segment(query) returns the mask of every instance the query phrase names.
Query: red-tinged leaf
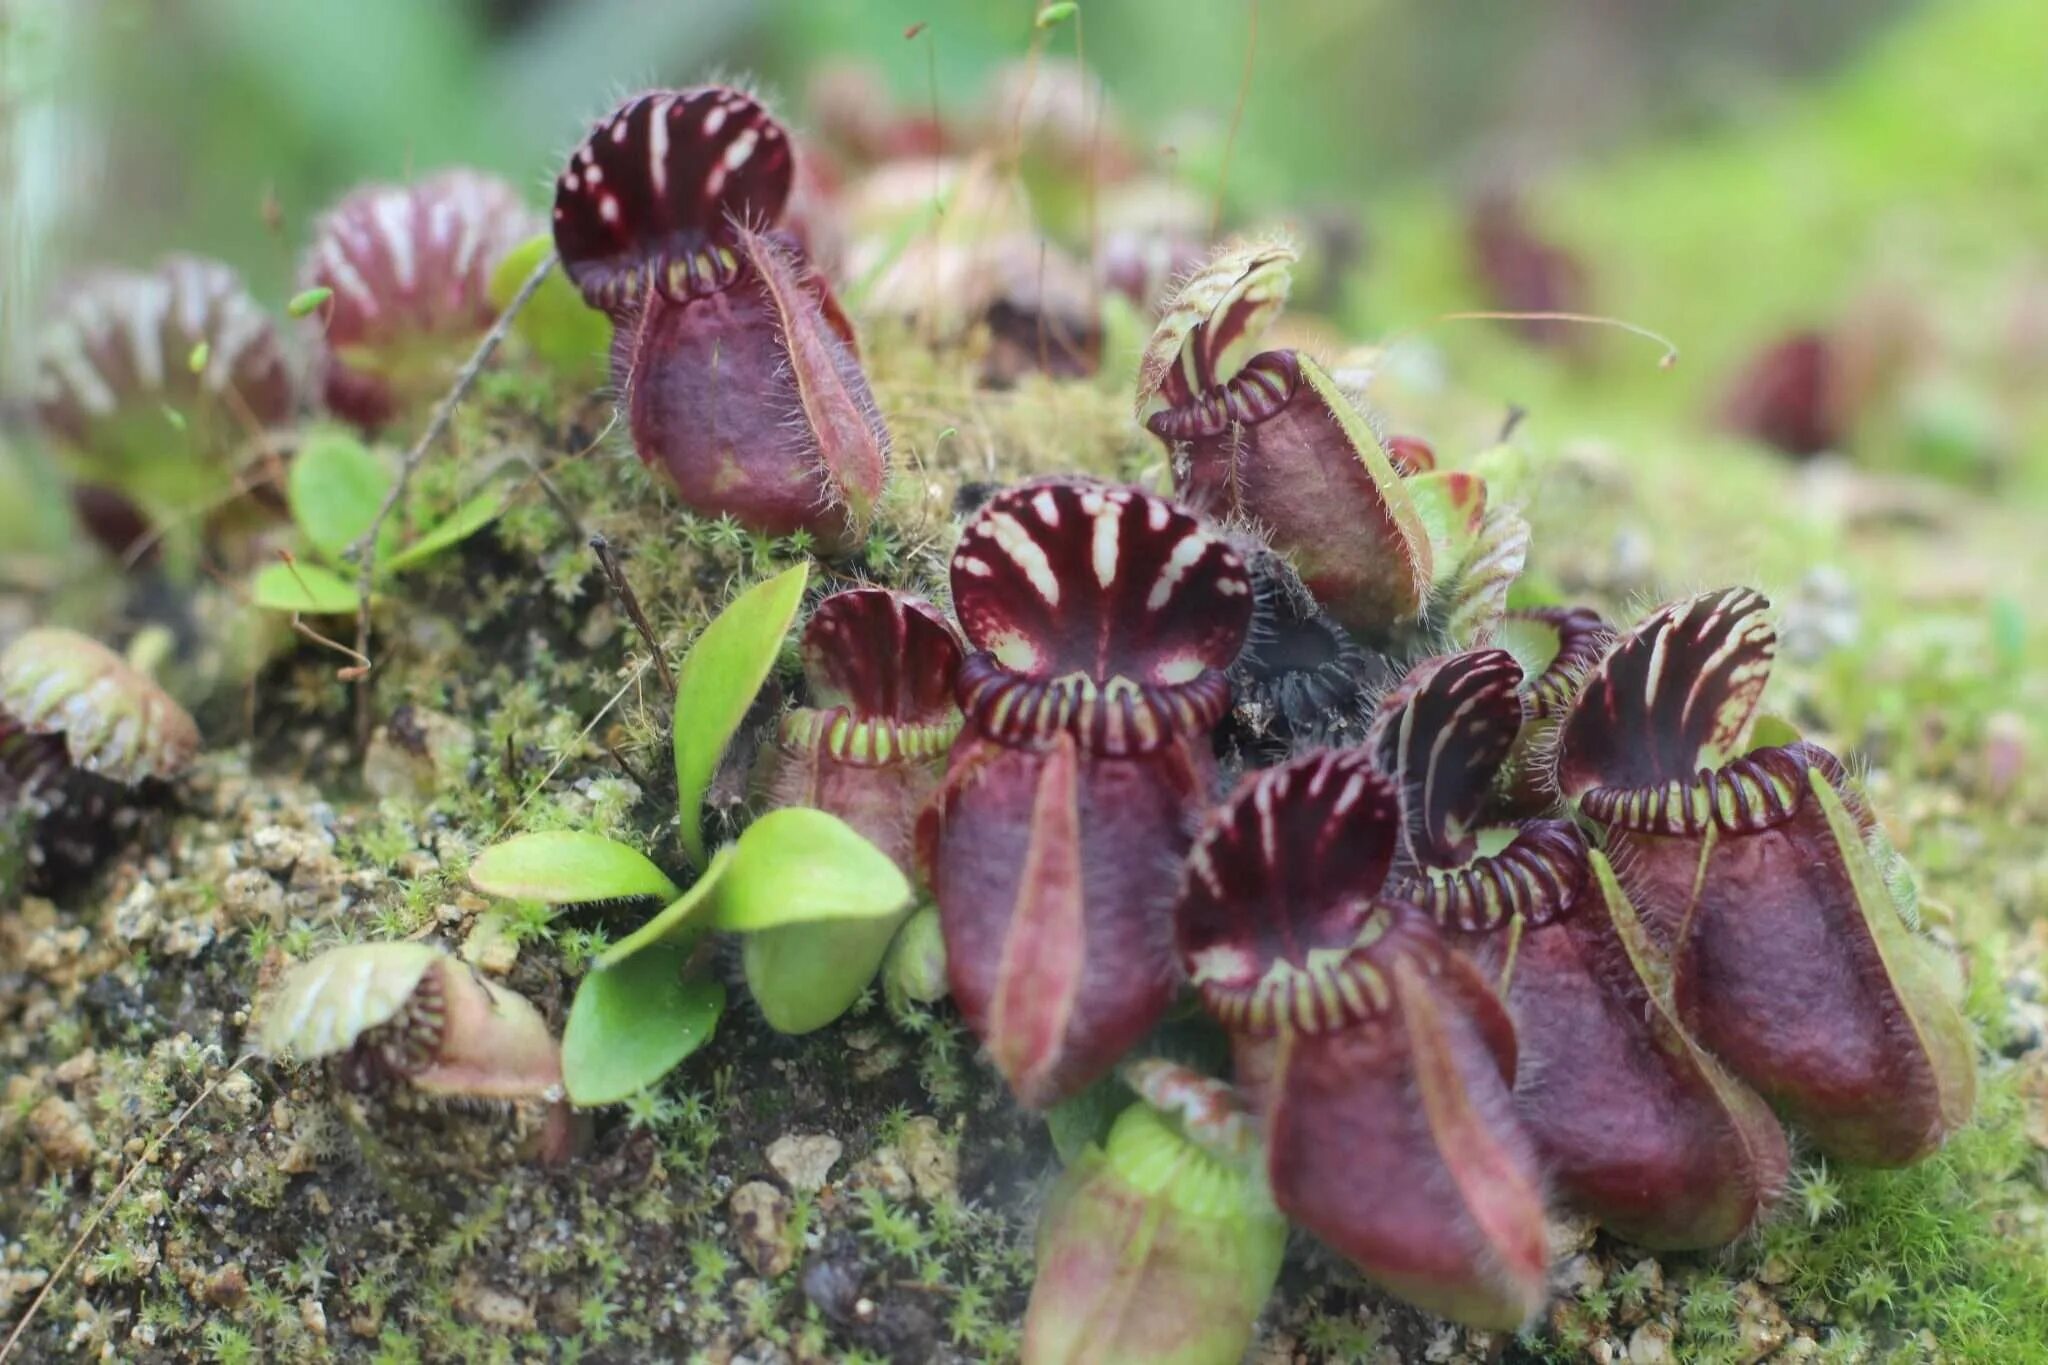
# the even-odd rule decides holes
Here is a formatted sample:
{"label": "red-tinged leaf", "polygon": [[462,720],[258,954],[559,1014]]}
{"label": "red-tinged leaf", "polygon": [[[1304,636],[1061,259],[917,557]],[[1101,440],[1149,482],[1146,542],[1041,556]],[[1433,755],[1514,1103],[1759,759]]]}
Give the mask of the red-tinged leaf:
{"label": "red-tinged leaf", "polygon": [[804,631],[802,649],[812,705],[783,717],[776,746],[765,750],[755,778],[770,807],[810,806],[839,816],[908,871],[912,866],[912,836],[917,816],[939,782],[946,754],[961,725],[952,690],[962,650],[950,623],[924,599],[875,587],[835,593],[818,605]]}
{"label": "red-tinged leaf", "polygon": [[[1855,793],[1841,777],[1816,766],[1808,775],[1809,786],[1840,856],[1863,927],[1893,989],[1917,1058],[1925,1062],[1928,1086],[1915,1100],[1932,1111],[1938,1128],[1932,1139],[1939,1143],[1971,1121],[1977,1097],[1976,1049],[1958,1006],[1952,963],[1942,962],[1944,949],[1917,934],[1918,917],[1900,902],[1871,843],[1868,818]],[[1889,848],[1880,831],[1874,842]]]}
{"label": "red-tinged leaf", "polygon": [[994,1062],[1021,1094],[1036,1094],[1058,1058],[1085,966],[1084,892],[1078,805],[1077,751],[1071,739],[1056,743],[1045,758],[1032,803],[1026,850],[1016,879],[1017,898],[997,972],[995,993],[989,1003],[985,1039]]}
{"label": "red-tinged leaf", "polygon": [[1286,1225],[1251,1170],[1211,1154],[1166,1118],[1141,1104],[1126,1107],[1100,1146],[1090,1144],[1048,1195],[1037,1241],[1037,1270],[1025,1319],[1022,1359],[1036,1363],[1114,1361],[1121,1365],[1189,1365],[1241,1360],[1284,1257]]}
{"label": "red-tinged leaf", "polygon": [[1661,609],[1620,640],[1593,671],[1561,727],[1557,769],[1561,792],[1572,799],[1599,787],[1646,788],[1693,779],[1701,769],[1716,767],[1740,751],[1768,678],[1776,647],[1776,633],[1765,615],[1769,603],[1752,589],[1734,588],[1689,598]]}
{"label": "red-tinged leaf", "polygon": [[1472,834],[1503,762],[1511,752],[1524,720],[1521,667],[1506,650],[1488,649],[1443,656],[1418,664],[1381,704],[1369,743],[1380,769],[1393,779],[1402,797],[1408,854],[1418,864],[1447,868],[1466,862],[1477,849]]}
{"label": "red-tinged leaf", "polygon": [[728,286],[680,304],[656,292],[619,328],[613,353],[613,378],[622,393],[636,451],[643,461],[666,472],[687,505],[704,516],[730,516],[751,529],[775,536],[808,530],[828,553],[853,545],[886,477],[888,437],[858,361],[820,312],[806,264],[789,249],[762,237],[748,237],[751,247],[717,248],[731,256],[737,273]]}
{"label": "red-tinged leaf", "polygon": [[773,308],[797,402],[803,443],[820,469],[829,505],[845,512],[856,528],[864,528],[887,480],[890,438],[864,375],[847,342],[830,325],[820,305],[819,293],[802,282],[812,272],[808,262],[770,237],[744,229],[738,235],[739,253],[758,276]]}
{"label": "red-tinged leaf", "polygon": [[802,656],[812,704],[818,707],[846,706],[858,718],[881,717],[913,722],[938,720],[953,710],[953,683],[963,651],[951,623],[930,603],[917,596],[878,588],[844,590],[824,599],[813,612],[802,636]]}
{"label": "red-tinged leaf", "polygon": [[1434,1301],[1452,1316],[1507,1326],[1531,1317],[1544,1299],[1548,1258],[1541,1179],[1525,1134],[1498,1105],[1486,1054],[1459,1033],[1461,1020],[1433,984],[1405,962],[1394,969],[1395,992],[1412,1051],[1416,1086],[1429,1130],[1482,1248],[1469,1288],[1428,1276],[1406,1288],[1420,1302]]}
{"label": "red-tinged leaf", "polygon": [[828,711],[799,710],[784,719],[778,744],[764,749],[755,783],[767,809],[798,806],[826,811],[840,818],[891,858],[907,875],[913,870],[912,837],[918,817],[940,782],[947,749],[958,731],[958,724],[906,726],[886,720],[859,721],[839,707]]}
{"label": "red-tinged leaf", "polygon": [[[1186,427],[1178,425],[1192,409],[1162,411],[1151,421],[1154,431],[1173,430],[1168,442],[1185,442],[1179,492],[1190,504],[1218,517],[1240,518],[1267,530],[1274,548],[1289,557],[1314,595],[1342,624],[1368,642],[1382,640],[1392,628],[1420,616],[1436,578],[1436,560],[1427,526],[1406,480],[1397,472],[1368,422],[1326,372],[1312,360],[1289,353],[1295,381],[1277,407],[1258,401],[1259,421],[1242,421],[1252,410],[1230,407],[1231,395],[1219,395]],[[1266,375],[1260,362],[1246,368],[1247,378]]]}
{"label": "red-tinged leaf", "polygon": [[[1520,200],[1512,192],[1490,192],[1474,205],[1466,230],[1473,271],[1487,287],[1491,306],[1500,311],[1534,313],[1585,312],[1588,289],[1585,266],[1573,253],[1545,239],[1531,223]],[[1575,329],[1570,321],[1553,317],[1503,320],[1533,344],[1574,352],[1582,347],[1585,329]]]}
{"label": "red-tinged leaf", "polygon": [[1234,1163],[1248,1160],[1258,1148],[1254,1120],[1237,1091],[1228,1083],[1181,1064],[1150,1057],[1128,1065],[1121,1071],[1123,1081],[1144,1103],[1172,1119],[1177,1129],[1209,1154]]}
{"label": "red-tinged leaf", "polygon": [[525,998],[446,957],[424,975],[401,1024],[385,1026],[392,1031],[386,1054],[413,1086],[427,1093],[472,1098],[560,1098],[563,1093],[561,1050],[541,1013]]}
{"label": "red-tinged leaf", "polygon": [[720,85],[650,92],[629,99],[596,126],[557,179],[553,218],[556,243],[566,271],[593,305],[613,311],[629,304],[656,284],[673,298],[684,298],[729,284],[734,270],[730,253],[736,226],[771,227],[781,218],[794,179],[794,159],[787,133],[752,96]]}
{"label": "red-tinged leaf", "polygon": [[1845,410],[1848,385],[1836,343],[1824,332],[1804,329],[1783,337],[1752,357],[1738,374],[1723,403],[1722,423],[1730,429],[1796,457],[1812,457],[1838,445],[1856,413]]}
{"label": "red-tinged leaf", "polygon": [[1388,454],[1396,469],[1406,477],[1429,472],[1437,468],[1437,459],[1432,445],[1421,438],[1405,435],[1396,435],[1389,438],[1386,443]]}
{"label": "red-tinged leaf", "polygon": [[1415,905],[1379,895],[1400,838],[1398,797],[1362,749],[1311,754],[1249,777],[1207,823],[1191,853],[1175,920],[1182,959],[1203,1002],[1233,1036],[1236,1081],[1263,1119],[1270,1186],[1281,1209],[1381,1283],[1433,1311],[1488,1327],[1517,1327],[1542,1301],[1546,1254],[1541,1186],[1532,1149],[1511,1114],[1509,1088],[1516,1066],[1514,1028],[1488,985]]}
{"label": "red-tinged leaf", "polygon": [[1450,574],[1460,566],[1476,540],[1488,510],[1488,486],[1481,476],[1464,470],[1439,470],[1407,477],[1405,483],[1430,538],[1438,577]]}

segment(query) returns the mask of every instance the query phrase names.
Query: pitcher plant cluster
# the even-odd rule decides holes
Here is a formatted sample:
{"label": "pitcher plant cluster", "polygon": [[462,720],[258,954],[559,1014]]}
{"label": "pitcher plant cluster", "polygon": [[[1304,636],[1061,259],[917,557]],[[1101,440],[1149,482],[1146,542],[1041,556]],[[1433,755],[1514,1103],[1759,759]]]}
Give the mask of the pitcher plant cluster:
{"label": "pitcher plant cluster", "polygon": [[[1149,488],[1053,472],[995,492],[970,515],[931,598],[849,577],[891,475],[891,440],[832,281],[858,197],[806,171],[796,138],[746,91],[710,85],[636,95],[597,123],[555,178],[551,238],[567,283],[533,297],[536,350],[602,347],[630,446],[688,509],[768,535],[803,533],[822,558],[748,588],[702,631],[675,675],[676,849],[648,852],[574,830],[519,835],[477,856],[472,884],[502,899],[654,909],[590,963],[557,1040],[536,1008],[425,943],[353,944],[300,965],[262,1004],[263,1047],[436,1093],[598,1106],[636,1095],[709,1040],[726,1004],[728,945],[766,1022],[794,1034],[829,1025],[883,977],[896,998],[950,996],[1019,1104],[1048,1111],[1107,1092],[1117,1103],[1047,1203],[1023,1351],[1028,1361],[1237,1361],[1278,1273],[1290,1223],[1405,1300],[1468,1325],[1515,1329],[1546,1297],[1548,1213],[1570,1208],[1651,1249],[1715,1248],[1754,1229],[1786,1186],[1789,1129],[1833,1161],[1897,1167],[1925,1158],[1972,1115],[1975,1061],[1939,949],[1919,931],[1903,868],[1846,764],[1762,708],[1776,643],[1764,597],[1739,587],[1687,597],[1620,626],[1581,606],[1508,607],[1531,533],[1504,490],[1411,436],[1384,436],[1342,373],[1275,339],[1297,258],[1284,241],[1231,242],[1194,256],[1179,225],[1115,232],[1127,298],[1153,321],[1132,400],[1169,476]],[[363,438],[417,417],[547,248],[507,185],[457,171],[353,193],[322,220],[305,268],[313,382],[298,382],[278,333],[222,267],[183,258],[82,289],[44,355],[38,412],[76,456],[78,502],[124,549],[171,511],[140,467],[167,409],[181,414],[179,457],[291,522],[307,560],[260,567],[268,605],[317,615],[362,606],[348,569],[399,489]],[[38,631],[0,658],[0,791],[52,793],[78,773],[122,787],[169,778],[197,745],[191,722],[136,669],[89,641]],[[722,844],[706,841],[705,791],[745,730],[764,734],[750,781],[758,816]],[[392,532],[373,586],[488,524],[503,503],[491,496]],[[312,393],[340,423],[266,484],[237,458]],[[984,161],[956,166],[946,269],[1014,240],[1004,214],[964,215]],[[1226,1075],[1169,1062],[1162,1030],[1207,1032]],[[916,133],[863,108],[833,129],[847,143],[879,147]],[[764,721],[758,701],[796,633],[790,697]],[[1182,272],[1165,291],[1139,265],[1166,259]],[[1031,124],[1033,155],[1055,155],[1056,129]],[[970,291],[985,322],[1015,301]],[[560,1124],[549,1154],[574,1157],[574,1125]]]}

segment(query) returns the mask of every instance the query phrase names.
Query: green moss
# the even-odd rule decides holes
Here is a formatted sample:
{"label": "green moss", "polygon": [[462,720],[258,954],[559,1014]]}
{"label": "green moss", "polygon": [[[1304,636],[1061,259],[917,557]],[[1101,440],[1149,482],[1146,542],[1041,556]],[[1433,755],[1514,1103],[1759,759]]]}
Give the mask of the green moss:
{"label": "green moss", "polygon": [[1837,1306],[1878,1336],[1902,1328],[1931,1330],[1960,1360],[2048,1361],[2048,1305],[2039,1288],[2048,1281],[2048,1252],[2030,1208],[2038,1207],[2039,1154],[2027,1137],[2010,1075],[1988,1076],[1978,1121],[1933,1158],[1905,1171],[1835,1171],[1823,1182],[1830,1199],[1811,1199],[1818,1168],[1803,1170],[1795,1186],[1808,1216],[1781,1220],[1767,1228],[1743,1268],[1753,1274],[1766,1258],[1775,1258],[1790,1272],[1784,1286],[1793,1299],[1815,1298]]}

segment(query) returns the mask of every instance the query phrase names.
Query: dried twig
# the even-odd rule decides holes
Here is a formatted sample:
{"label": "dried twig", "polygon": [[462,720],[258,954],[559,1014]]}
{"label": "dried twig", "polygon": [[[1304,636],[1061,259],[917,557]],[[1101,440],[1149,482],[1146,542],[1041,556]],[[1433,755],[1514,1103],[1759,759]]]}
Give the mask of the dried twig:
{"label": "dried twig", "polygon": [[596,558],[611,590],[648,647],[665,688],[672,700],[676,694],[676,684],[660,640],[654,631],[609,541],[601,534],[591,535],[588,543]]}
{"label": "dried twig", "polygon": [[[357,588],[358,598],[355,652],[367,658],[369,649],[371,597],[376,564],[376,542],[385,522],[406,493],[412,475],[449,426],[454,413],[497,350],[518,315],[557,263],[557,256],[551,251],[530,273],[468,359],[400,465],[397,476],[371,522],[350,550],[358,562]],[[371,679],[367,672],[357,683],[358,748],[367,748],[372,721]]]}
{"label": "dried twig", "polygon": [[154,1162],[163,1144],[177,1132],[196,1109],[216,1092],[220,1085],[243,1068],[254,1057],[253,1053],[239,1058],[220,1076],[209,1082],[148,1144],[127,1172],[94,1211],[64,1257],[53,1271],[12,1331],[0,1346],[0,1363],[10,1359],[43,1305],[67,1274],[107,1214],[125,1195],[141,1172]]}
{"label": "dried twig", "polygon": [[1614,317],[1576,312],[1548,310],[1531,311],[1509,310],[1461,310],[1438,315],[1432,322],[1471,320],[1538,321],[1557,321],[1582,325],[1612,327],[1640,337],[1664,348],[1657,367],[1667,370],[1674,368],[1680,357],[1679,347],[1665,335],[1649,328]]}

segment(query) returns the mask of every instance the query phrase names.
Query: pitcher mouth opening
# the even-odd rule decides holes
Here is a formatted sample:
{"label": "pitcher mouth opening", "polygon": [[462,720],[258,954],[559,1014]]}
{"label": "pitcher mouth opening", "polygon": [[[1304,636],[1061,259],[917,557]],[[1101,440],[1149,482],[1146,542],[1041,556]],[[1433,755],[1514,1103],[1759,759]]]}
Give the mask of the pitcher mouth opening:
{"label": "pitcher mouth opening", "polygon": [[1784,823],[1796,815],[1809,790],[1808,772],[1817,771],[1840,791],[1846,784],[1846,774],[1839,760],[1807,742],[1755,750],[1714,769],[1700,769],[1694,778],[1636,787],[1595,787],[1579,795],[1578,808],[1583,815],[1606,826],[1634,833],[1698,838],[1713,829],[1728,834],[1756,833]]}
{"label": "pitcher mouth opening", "polygon": [[920,762],[944,758],[962,727],[962,718],[956,714],[935,722],[911,722],[888,717],[856,717],[845,707],[822,709],[802,708],[783,717],[777,735],[782,746],[799,751],[824,753],[838,761],[861,767],[882,767],[901,762]]}
{"label": "pitcher mouth opening", "polygon": [[1044,679],[1008,670],[986,651],[969,655],[959,671],[956,692],[962,710],[983,736],[1010,747],[1035,748],[1070,733],[1091,755],[1123,758],[1159,751],[1185,736],[1204,734],[1222,719],[1230,706],[1231,687],[1223,672],[1211,667],[1182,683],[1146,683],[1122,676],[1101,680],[1079,672]]}
{"label": "pitcher mouth opening", "polygon": [[1419,908],[1405,903],[1377,901],[1361,908],[1356,939],[1347,945],[1306,949],[1262,961],[1256,948],[1225,941],[1199,947],[1188,954],[1191,981],[1204,1004],[1230,1032],[1270,1038],[1285,1033],[1315,1035],[1383,1022],[1394,1009],[1393,972],[1403,962],[1428,977],[1441,972],[1448,954]]}
{"label": "pitcher mouth opening", "polygon": [[1517,918],[1534,928],[1554,923],[1571,913],[1585,887],[1588,871],[1583,841],[1568,821],[1544,820],[1524,825],[1504,847],[1454,868],[1394,872],[1389,879],[1389,892],[1422,907],[1444,929],[1465,933],[1484,933],[1498,929]]}

